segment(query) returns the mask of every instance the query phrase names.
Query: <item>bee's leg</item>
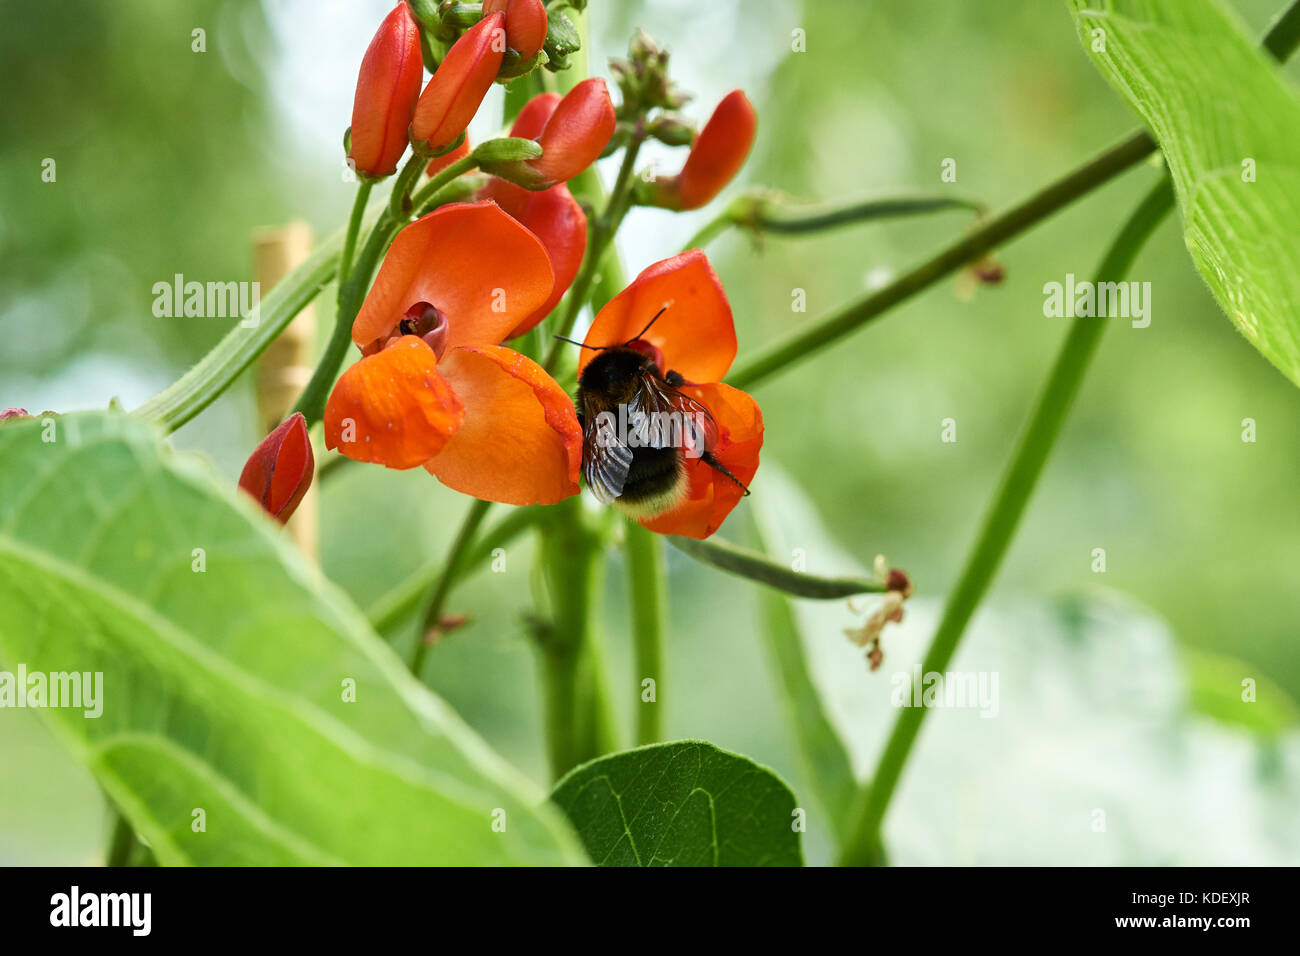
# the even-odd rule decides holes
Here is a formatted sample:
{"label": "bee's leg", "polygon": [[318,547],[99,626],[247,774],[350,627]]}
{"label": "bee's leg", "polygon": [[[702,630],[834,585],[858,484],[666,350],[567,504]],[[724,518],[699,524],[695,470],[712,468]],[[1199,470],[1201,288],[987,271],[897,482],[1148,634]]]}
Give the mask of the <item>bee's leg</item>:
{"label": "bee's leg", "polygon": [[699,459],[723,475],[742,489],[745,496],[752,494],[747,486],[737,478],[715,457],[711,453],[707,451],[701,454]]}
{"label": "bee's leg", "polygon": [[678,372],[674,370],[668,370],[663,380],[669,385],[675,388],[682,386],[685,382],[684,377]]}

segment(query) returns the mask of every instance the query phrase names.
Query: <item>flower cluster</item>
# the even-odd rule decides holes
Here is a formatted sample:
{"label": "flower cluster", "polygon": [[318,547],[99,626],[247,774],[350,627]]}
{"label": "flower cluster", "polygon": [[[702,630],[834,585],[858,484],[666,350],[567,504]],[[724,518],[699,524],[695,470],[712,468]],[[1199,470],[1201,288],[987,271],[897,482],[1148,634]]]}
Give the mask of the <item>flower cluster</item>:
{"label": "flower cluster", "polygon": [[[349,160],[369,180],[394,174],[409,144],[428,176],[446,178],[477,167],[466,202],[446,202],[398,230],[352,323],[351,338],[361,355],[334,384],[323,414],[325,445],[349,458],[399,469],[423,467],[447,486],[476,498],[518,505],[554,503],[578,493],[585,437],[572,397],[547,368],[514,345],[553,313],[590,257],[587,214],[565,184],[620,144],[620,131],[639,108],[640,132],[692,148],[680,174],[627,185],[636,203],[689,210],[707,203],[737,173],[754,139],[754,112],[741,91],[728,95],[698,137],[673,114],[662,113],[648,129],[646,116],[684,102],[663,76],[667,57],[646,43],[620,81],[624,105],[616,111],[603,79],[577,82],[566,95],[542,92],[523,105],[505,138],[472,149],[464,134],[494,81],[509,82],[525,68],[571,49],[539,0],[485,0],[480,8],[442,5],[433,23],[401,2],[386,16],[363,58],[347,144]],[[763,432],[761,411],[749,395],[720,383],[736,354],[736,335],[726,293],[703,252],[693,250],[654,264],[599,310],[587,334],[579,374],[599,348],[635,342],[677,391],[707,411],[716,425],[707,455],[686,460],[684,489],[668,510],[640,520],[651,530],[703,538],[713,533],[736,504],[757,468]],[[283,521],[310,480],[310,445],[301,415],[274,431],[250,460],[241,484]],[[422,92],[419,87],[432,48],[440,55]],[[648,317],[671,304],[664,317],[637,339]]]}

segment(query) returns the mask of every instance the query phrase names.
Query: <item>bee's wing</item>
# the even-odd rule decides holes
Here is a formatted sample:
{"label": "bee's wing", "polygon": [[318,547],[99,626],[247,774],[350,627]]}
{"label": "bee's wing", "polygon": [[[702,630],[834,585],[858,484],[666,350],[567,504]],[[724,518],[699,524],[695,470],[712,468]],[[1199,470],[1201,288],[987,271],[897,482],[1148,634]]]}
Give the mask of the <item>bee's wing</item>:
{"label": "bee's wing", "polygon": [[586,483],[596,498],[603,503],[610,504],[621,496],[633,460],[633,450],[620,440],[616,428],[607,414],[598,413],[588,407],[584,410],[583,475]]}
{"label": "bee's wing", "polygon": [[634,411],[650,414],[677,413],[680,426],[670,425],[646,429],[644,443],[649,447],[681,447],[688,457],[696,457],[717,447],[719,437],[717,424],[708,409],[702,404],[678,390],[661,378],[647,374],[642,378],[642,386],[633,405]]}

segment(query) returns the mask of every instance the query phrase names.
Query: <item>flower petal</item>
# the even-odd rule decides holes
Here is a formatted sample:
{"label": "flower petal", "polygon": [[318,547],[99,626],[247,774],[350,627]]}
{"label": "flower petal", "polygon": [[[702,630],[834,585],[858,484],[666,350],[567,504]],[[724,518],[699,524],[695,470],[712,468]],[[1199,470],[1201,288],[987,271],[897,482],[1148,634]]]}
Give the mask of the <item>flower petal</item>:
{"label": "flower petal", "polygon": [[[753,398],[744,392],[723,384],[682,386],[681,391],[705,405],[710,410],[719,429],[719,440],[711,454],[741,482],[748,486],[757,471],[763,438],[763,424],[761,410]],[[704,539],[717,530],[745,493],[738,485],[699,458],[687,458],[688,493],[682,503],[668,512],[640,522],[654,532]]]}
{"label": "flower petal", "polygon": [[589,78],[577,84],[559,103],[536,139],[544,151],[542,157],[527,161],[527,165],[537,172],[544,183],[566,182],[597,160],[616,130],[617,117],[603,79]]}
{"label": "flower petal", "polygon": [[351,127],[349,157],[357,171],[374,176],[386,176],[393,173],[408,144],[408,133],[423,74],[418,26],[406,3],[401,2],[385,17],[363,57],[355,93]]}
{"label": "flower petal", "polygon": [[299,505],[311,484],[314,471],[314,458],[304,416],[295,412],[263,440],[249,457],[239,479],[239,487],[257,499],[265,510],[282,523],[287,521]]}
{"label": "flower petal", "polygon": [[537,94],[522,107],[511,128],[510,137],[536,139],[541,133],[562,99],[560,94],[552,92]]}
{"label": "flower petal", "polygon": [[[660,371],[675,370],[690,382],[717,382],[725,375],[736,355],[737,344],[732,313],[722,286],[703,251],[691,250],[649,266],[625,289],[600,310],[585,338],[585,344],[599,346],[622,344],[637,336],[661,308],[667,309],[642,338],[662,350],[667,368]],[[597,353],[584,349],[579,358],[579,374]]]}
{"label": "flower petal", "polygon": [[498,12],[484,17],[455,41],[418,99],[411,125],[411,137],[436,151],[450,146],[467,128],[496,77],[505,48],[503,16]]}
{"label": "flower petal", "polygon": [[406,469],[421,465],[441,451],[466,418],[463,402],[439,373],[437,358],[432,349],[418,336],[401,336],[378,353],[363,358],[346,370],[335,385],[327,404],[324,417],[326,446],[358,461],[382,464],[395,469]]}
{"label": "flower petal", "polygon": [[394,241],[353,324],[353,341],[368,354],[392,333],[410,306],[426,301],[441,311],[448,321],[447,350],[462,345],[496,345],[549,299],[554,281],[550,258],[539,239],[491,202],[444,205],[402,230]]}
{"label": "flower petal", "polygon": [[546,248],[554,271],[554,286],[548,299],[513,330],[507,338],[513,338],[531,329],[550,313],[572,283],[580,267],[587,243],[587,221],[583,210],[563,183],[542,191],[532,191],[494,177],[480,192],[478,198],[495,201],[502,209],[536,236]]}
{"label": "flower petal", "polygon": [[484,0],[482,10],[484,16],[498,12],[505,16],[506,41],[509,47],[517,52],[522,61],[530,60],[542,47],[547,36],[548,20],[546,9],[541,0]]}
{"label": "flower petal", "polygon": [[757,116],[752,106],[742,91],[734,90],[721,101],[692,146],[681,172],[675,177],[656,180],[655,204],[677,210],[692,210],[704,206],[719,194],[741,169],[753,144],[756,132]]}
{"label": "flower petal", "polygon": [[496,346],[475,346],[447,352],[440,370],[466,404],[465,423],[439,455],[425,466],[447,486],[478,498],[517,505],[551,504],[577,493],[581,455],[582,435],[570,397],[536,362],[510,349]]}

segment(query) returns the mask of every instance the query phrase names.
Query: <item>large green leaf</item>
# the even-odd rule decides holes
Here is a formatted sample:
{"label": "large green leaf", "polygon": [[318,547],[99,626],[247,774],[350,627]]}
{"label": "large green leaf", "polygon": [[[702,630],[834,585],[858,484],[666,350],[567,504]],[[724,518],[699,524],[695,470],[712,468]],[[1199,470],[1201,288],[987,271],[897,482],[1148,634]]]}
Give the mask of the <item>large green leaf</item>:
{"label": "large green leaf", "polygon": [[[53,432],[34,419],[0,424],[0,654],[9,668],[38,672],[103,672],[103,714],[94,719],[67,708],[41,711],[165,863],[227,864],[419,863],[552,864],[582,861],[581,852],[562,819],[439,700],[415,682],[342,594],[317,574],[253,506],[216,481],[202,461],[160,448],[152,428],[129,416],[94,414],[51,419]],[[194,810],[204,810],[206,830],[194,832]]]}
{"label": "large green leaf", "polygon": [[802,813],[797,812],[794,794],[773,772],[740,755],[729,753],[702,741],[684,741],[643,747],[601,758],[575,768],[558,783],[551,797],[576,827],[593,860],[604,866],[798,866],[803,864],[799,836]]}
{"label": "large green leaf", "polygon": [[1300,100],[1271,60],[1247,37],[1238,23],[1211,0],[1070,0],[1085,49],[1108,80],[1141,115],[1162,148],[1179,197],[1187,245],[1196,266],[1222,308],[1245,337],[1292,381],[1300,385],[1300,200]]}

